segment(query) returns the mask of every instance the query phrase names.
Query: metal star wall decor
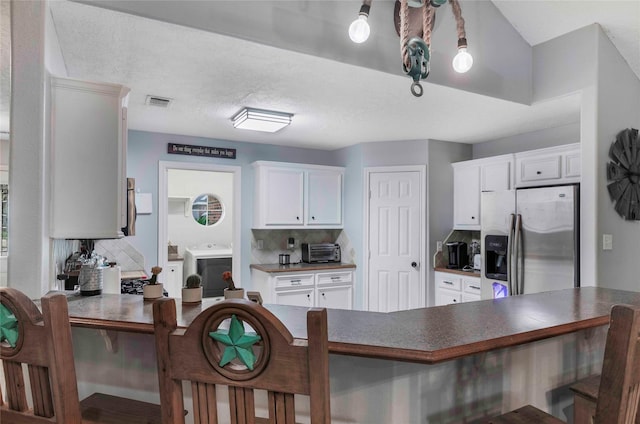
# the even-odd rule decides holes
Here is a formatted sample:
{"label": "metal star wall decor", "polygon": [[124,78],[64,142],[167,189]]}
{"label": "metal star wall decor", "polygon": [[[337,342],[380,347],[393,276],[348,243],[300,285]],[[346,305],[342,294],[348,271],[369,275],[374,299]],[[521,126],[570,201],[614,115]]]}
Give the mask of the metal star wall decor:
{"label": "metal star wall decor", "polygon": [[607,180],[611,181],[607,187],[612,201],[615,202],[615,210],[622,217],[627,220],[640,220],[640,135],[637,129],[629,128],[619,132],[611,146],[609,152],[609,156],[612,161],[607,164]]}
{"label": "metal star wall decor", "polygon": [[14,314],[4,305],[0,304],[0,342],[7,341],[9,345],[14,349],[19,336],[18,331],[18,322]]}
{"label": "metal star wall decor", "polygon": [[219,364],[222,367],[237,358],[250,370],[253,370],[256,360],[255,354],[253,352],[253,345],[262,339],[260,336],[252,332],[246,333],[243,324],[234,314],[231,319],[229,330],[223,330],[219,329],[214,332],[209,333],[210,337],[226,346]]}

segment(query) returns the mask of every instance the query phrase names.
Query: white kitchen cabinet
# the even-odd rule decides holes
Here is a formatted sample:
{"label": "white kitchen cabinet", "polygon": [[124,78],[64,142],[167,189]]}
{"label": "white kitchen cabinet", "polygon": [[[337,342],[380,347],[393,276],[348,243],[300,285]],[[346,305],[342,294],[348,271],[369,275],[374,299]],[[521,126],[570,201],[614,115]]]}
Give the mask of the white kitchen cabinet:
{"label": "white kitchen cabinet", "polygon": [[513,168],[514,160],[513,155],[504,155],[502,156],[494,157],[485,159],[480,162],[481,170],[481,192],[494,191],[499,191],[508,190],[513,188]]}
{"label": "white kitchen cabinet", "polygon": [[467,230],[480,230],[480,166],[475,164],[469,165],[454,164],[454,229]]}
{"label": "white kitchen cabinet", "polygon": [[314,296],[314,290],[312,287],[307,289],[281,290],[275,292],[274,299],[273,303],[278,304],[285,305],[309,307],[313,307],[315,303]]}
{"label": "white kitchen cabinet", "polygon": [[540,186],[562,184],[576,183],[580,181],[581,169],[580,143],[522,152],[515,155],[516,161],[516,187]]}
{"label": "white kitchen cabinet", "polygon": [[307,180],[306,201],[307,203],[305,221],[307,225],[313,226],[322,225],[331,225],[342,226],[342,197],[343,173],[332,169],[327,171],[319,170],[312,170],[307,172]]}
{"label": "white kitchen cabinet", "polygon": [[353,309],[353,301],[354,273],[352,269],[342,269],[282,272],[268,272],[252,268],[252,289],[260,292],[264,303],[272,303],[299,306],[315,306],[336,309]]}
{"label": "white kitchen cabinet", "polygon": [[468,276],[446,272],[435,271],[435,306],[459,303],[480,300],[481,282],[480,277]]}
{"label": "white kitchen cabinet", "polygon": [[259,161],[254,163],[255,175],[254,221],[253,228],[261,229],[288,228],[343,228],[343,186],[344,168],[290,163]]}
{"label": "white kitchen cabinet", "polygon": [[99,239],[118,238],[123,236],[122,228],[126,223],[126,197],[127,101],[129,89],[120,85],[89,82],[63,78],[51,77],[51,180],[50,237],[58,239]]}
{"label": "white kitchen cabinet", "polygon": [[163,284],[169,295],[169,297],[178,298],[182,298],[183,276],[183,261],[169,261],[165,271],[160,276],[164,275],[164,279]]}

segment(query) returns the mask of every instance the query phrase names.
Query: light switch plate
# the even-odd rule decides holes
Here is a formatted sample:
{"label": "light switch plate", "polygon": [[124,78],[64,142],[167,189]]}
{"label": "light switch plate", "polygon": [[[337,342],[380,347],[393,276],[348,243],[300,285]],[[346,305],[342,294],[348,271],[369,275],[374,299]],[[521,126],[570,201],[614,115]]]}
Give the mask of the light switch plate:
{"label": "light switch plate", "polygon": [[613,246],[613,235],[611,234],[603,234],[602,245],[603,250],[611,250],[613,249],[612,244]]}
{"label": "light switch plate", "polygon": [[436,244],[437,252],[442,252],[443,246],[443,242],[441,241],[437,241]]}

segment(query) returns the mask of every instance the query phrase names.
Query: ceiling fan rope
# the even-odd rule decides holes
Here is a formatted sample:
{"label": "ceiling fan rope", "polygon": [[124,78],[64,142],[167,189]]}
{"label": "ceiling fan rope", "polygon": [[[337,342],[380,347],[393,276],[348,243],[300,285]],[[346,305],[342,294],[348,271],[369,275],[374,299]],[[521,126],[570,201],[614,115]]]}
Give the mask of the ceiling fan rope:
{"label": "ceiling fan rope", "polygon": [[409,35],[409,13],[408,0],[400,0],[400,20],[401,34],[402,34],[400,42],[401,46],[401,53],[403,62],[406,69],[411,69],[411,64],[407,47]]}
{"label": "ceiling fan rope", "polygon": [[458,0],[449,0],[450,4],[451,4],[454,15],[456,22],[456,26],[458,37],[459,39],[464,38],[466,39],[465,22],[461,12],[461,7]]}

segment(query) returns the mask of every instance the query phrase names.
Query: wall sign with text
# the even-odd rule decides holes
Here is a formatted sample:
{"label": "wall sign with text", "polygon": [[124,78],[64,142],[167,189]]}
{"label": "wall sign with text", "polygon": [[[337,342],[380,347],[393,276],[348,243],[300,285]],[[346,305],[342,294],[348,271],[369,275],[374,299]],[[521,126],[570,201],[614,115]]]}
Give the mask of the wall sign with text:
{"label": "wall sign with text", "polygon": [[167,153],[171,154],[175,154],[210,157],[230,159],[236,159],[236,149],[204,146],[189,145],[173,143],[168,143]]}

